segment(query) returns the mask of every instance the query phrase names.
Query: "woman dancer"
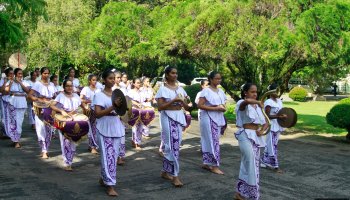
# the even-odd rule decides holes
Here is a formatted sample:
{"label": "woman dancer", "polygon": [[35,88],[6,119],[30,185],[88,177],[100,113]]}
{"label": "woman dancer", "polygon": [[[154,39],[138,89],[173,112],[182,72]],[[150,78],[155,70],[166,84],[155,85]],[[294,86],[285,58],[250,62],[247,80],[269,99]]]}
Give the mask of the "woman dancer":
{"label": "woman dancer", "polygon": [[84,87],[81,92],[80,94],[80,98],[81,98],[83,103],[87,104],[90,108],[91,109],[89,118],[90,122],[90,126],[91,126],[88,137],[89,139],[89,147],[92,154],[96,154],[99,152],[97,151],[98,147],[96,133],[96,118],[93,105],[91,104],[93,100],[95,95],[100,92],[102,91],[96,87],[97,80],[97,76],[91,73],[88,77],[89,86]]}
{"label": "woman dancer", "polygon": [[[139,110],[143,108],[142,101],[143,103],[144,99],[142,91],[140,88],[141,88],[141,81],[139,78],[135,78],[133,82],[133,89],[130,90],[127,95],[132,101],[133,108]],[[132,143],[133,147],[137,149],[137,150],[141,150],[142,135],[144,130],[143,128],[144,126],[141,121],[142,120],[137,120],[135,124],[132,128]]]}
{"label": "woman dancer", "polygon": [[225,174],[219,169],[220,161],[220,144],[219,140],[221,129],[225,124],[224,113],[226,110],[225,106],[226,100],[226,96],[222,90],[218,87],[221,82],[221,75],[217,72],[213,71],[208,74],[209,87],[202,90],[200,96],[198,104],[198,108],[200,109],[200,121],[201,141],[203,161],[203,165],[202,168],[210,171],[216,174]]}
{"label": "woman dancer", "polygon": [[182,108],[188,109],[189,108],[187,104],[184,99],[187,95],[184,89],[177,85],[177,69],[171,66],[167,66],[164,71],[165,77],[165,84],[158,91],[155,98],[157,98],[158,108],[161,114],[162,139],[163,146],[162,149],[164,155],[163,162],[163,167],[161,177],[165,179],[172,180],[172,182],[175,187],[179,187],[183,186],[183,184],[178,177],[180,169],[179,164],[179,149],[181,144],[182,136],[182,131],[186,124],[186,120]]}
{"label": "woman dancer", "polygon": [[[143,107],[152,107],[152,103],[154,99],[154,92],[151,86],[150,85],[150,80],[148,77],[144,77],[142,80],[142,86],[141,90],[143,95],[144,95],[144,100],[142,103]],[[149,127],[147,126],[143,126],[142,138],[143,136],[145,139],[149,139]]]}
{"label": "woman dancer", "polygon": [[[27,111],[29,120],[29,124],[31,124],[33,130],[35,130],[35,115],[33,109],[33,102],[28,98],[27,100],[28,104],[27,102],[28,107]],[[34,72],[30,72],[30,78],[27,82],[27,83],[29,86],[29,91],[32,88],[36,81],[37,77],[37,76],[36,72],[32,71]]]}
{"label": "woman dancer", "polygon": [[[85,104],[81,102],[81,100],[79,96],[75,93],[73,93],[73,82],[69,80],[65,79],[63,83],[64,92],[58,94],[58,95],[55,99],[50,105],[51,109],[57,112],[62,114],[64,116],[70,116],[76,113],[76,109],[77,110],[79,106],[84,110],[85,110]],[[59,131],[59,135],[61,147],[62,155],[64,163],[64,170],[68,171],[72,171],[72,164],[75,152],[76,152],[76,144],[72,141],[68,139]],[[63,107],[58,108],[57,103],[60,103]]]}
{"label": "woman dancer", "polygon": [[[56,91],[54,84],[49,82],[50,73],[49,69],[47,67],[43,67],[40,71],[41,75],[41,80],[36,82],[31,89],[29,93],[29,97],[32,101],[36,101],[44,103],[47,103],[54,98]],[[54,130],[51,126],[46,124],[36,115],[35,118],[35,123],[36,131],[38,138],[38,140],[42,150],[42,158],[44,159],[48,159],[48,152]]]}
{"label": "woman dancer", "polygon": [[70,68],[68,72],[68,79],[72,81],[73,83],[74,88],[74,92],[75,92],[79,93],[80,91],[80,87],[79,89],[80,84],[79,79],[75,78],[76,72],[74,68]]}
{"label": "woman dancer", "polygon": [[[125,163],[126,148],[125,143],[125,137],[122,137],[121,140],[120,149],[118,158],[117,163],[119,165],[124,165]],[[112,86],[112,91],[116,89],[120,89],[123,93],[126,97],[127,95],[127,90],[124,88],[120,87],[120,85],[119,85],[121,81],[122,73],[118,71],[114,70],[113,71],[115,75],[115,83],[113,87]],[[124,127],[126,128],[125,125]]]}
{"label": "woman dancer", "polygon": [[265,142],[262,136],[264,132],[269,126],[262,112],[263,104],[259,101],[257,101],[257,88],[255,84],[249,83],[245,83],[242,88],[241,95],[242,99],[238,101],[235,109],[236,115],[236,126],[239,128],[235,135],[239,143],[240,150],[242,155],[241,160],[239,176],[236,187],[235,199],[259,199],[260,195],[259,190],[259,170],[260,148],[265,146]]}
{"label": "woman dancer", "polygon": [[[282,109],[283,105],[283,104],[281,100],[278,96],[276,92],[275,92],[271,94],[269,99],[265,101],[264,106],[265,104],[265,111],[268,116],[271,120],[270,119],[271,127],[270,131],[267,135],[266,140],[266,145],[261,161],[261,167],[265,168],[268,167],[272,169],[276,172],[279,173],[283,173],[283,172],[279,167],[278,159],[277,154],[277,147],[279,136],[283,131],[285,129],[278,124],[277,119],[282,118],[286,118],[286,115],[278,115],[278,111]],[[268,87],[268,90],[273,90],[277,89],[277,84],[273,84]]]}
{"label": "woman dancer", "polygon": [[109,70],[103,71],[102,77],[105,84],[105,89],[101,92],[96,94],[93,103],[95,106],[96,118],[97,116],[96,125],[96,129],[100,144],[101,162],[101,173],[100,184],[107,187],[107,194],[110,196],[118,196],[118,194],[113,187],[116,183],[116,178],[117,174],[116,169],[117,164],[116,162],[119,155],[121,140],[125,135],[125,128],[117,115],[114,110],[121,105],[121,99],[117,98],[112,104],[111,98],[112,94],[112,88],[114,84],[115,80],[115,76],[113,72]]}
{"label": "woman dancer", "polygon": [[131,89],[131,82],[133,81],[128,80],[128,75],[126,73],[122,73],[121,80],[121,82],[119,84],[120,87],[125,89],[126,93],[127,92]]}
{"label": "woman dancer", "polygon": [[58,93],[63,92],[63,89],[61,85],[59,85],[58,78],[58,76],[56,75],[52,75],[50,78],[50,83],[51,81],[54,85],[56,89],[56,93],[57,91],[56,95],[58,95]]}
{"label": "woman dancer", "polygon": [[21,146],[19,142],[21,137],[22,129],[22,125],[24,117],[25,110],[27,109],[27,105],[26,94],[29,90],[27,83],[22,81],[23,75],[23,71],[19,68],[14,69],[15,79],[10,79],[7,84],[8,85],[5,89],[4,95],[8,95],[7,116],[6,123],[7,130],[7,134],[11,139],[14,144],[15,148],[20,148]]}
{"label": "woman dancer", "polygon": [[8,103],[9,95],[7,94],[5,94],[5,89],[9,80],[13,80],[14,74],[13,69],[10,67],[5,70],[5,72],[6,78],[3,78],[1,82],[2,82],[1,89],[0,89],[3,94],[2,95],[2,100],[1,98],[2,106],[2,123],[4,128],[4,132],[5,132],[7,138],[11,138],[10,137],[8,134],[8,121],[7,123],[8,117]]}
{"label": "woman dancer", "polygon": [[[209,81],[207,80],[202,80],[200,83],[201,87],[201,91],[198,92],[195,98],[195,105],[196,103],[198,108],[198,104],[199,100],[202,90],[208,87],[209,87]],[[200,121],[200,109],[198,109],[198,121]]]}

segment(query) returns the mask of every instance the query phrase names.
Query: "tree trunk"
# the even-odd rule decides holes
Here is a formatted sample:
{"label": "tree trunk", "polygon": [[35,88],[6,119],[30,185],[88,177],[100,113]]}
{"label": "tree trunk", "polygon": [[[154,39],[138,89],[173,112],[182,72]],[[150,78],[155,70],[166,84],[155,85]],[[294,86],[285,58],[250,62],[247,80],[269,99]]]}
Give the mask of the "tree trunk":
{"label": "tree trunk", "polygon": [[346,140],[349,141],[350,141],[350,127],[347,128],[348,134],[346,136]]}

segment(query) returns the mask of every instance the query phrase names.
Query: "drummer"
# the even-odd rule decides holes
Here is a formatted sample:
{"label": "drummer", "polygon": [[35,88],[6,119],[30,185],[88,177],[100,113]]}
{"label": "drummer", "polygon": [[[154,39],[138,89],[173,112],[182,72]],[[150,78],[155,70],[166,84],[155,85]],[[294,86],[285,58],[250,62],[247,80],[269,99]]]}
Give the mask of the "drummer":
{"label": "drummer", "polygon": [[[136,109],[140,111],[143,107],[142,101],[143,103],[145,98],[141,90],[141,82],[140,78],[135,78],[133,81],[133,89],[130,90],[127,95],[132,101],[133,109]],[[142,134],[144,130],[144,126],[141,121],[141,120],[138,119],[132,128],[132,143],[133,147],[137,149],[137,150],[141,150]]]}
{"label": "drummer", "polygon": [[[153,89],[150,84],[150,79],[147,77],[143,77],[142,80],[142,87],[141,89],[142,93],[144,96],[145,97],[143,102],[142,103],[143,107],[152,108],[152,103],[154,99],[154,93]],[[142,135],[145,139],[149,139],[149,127],[144,125]]]}
{"label": "drummer", "polygon": [[[35,115],[33,109],[33,103],[28,97],[27,101],[28,99],[27,103],[28,107],[27,111],[29,120],[29,124],[31,124],[33,130],[35,130]],[[36,82],[37,76],[36,72],[35,71],[31,71],[33,72],[30,72],[30,76],[28,81],[27,79],[27,83],[29,86],[28,85],[29,90],[31,89]]]}
{"label": "drummer", "polygon": [[4,93],[8,98],[7,114],[7,119],[5,120],[7,129],[6,128],[7,134],[11,139],[14,144],[15,148],[22,148],[19,142],[21,137],[22,129],[22,125],[24,117],[24,114],[27,108],[26,93],[30,92],[26,82],[22,80],[23,78],[23,71],[19,68],[14,69],[15,79],[10,79],[7,83]]}
{"label": "drummer", "polygon": [[[56,89],[53,83],[50,83],[49,79],[50,75],[50,71],[47,67],[43,67],[40,71],[41,75],[41,80],[36,82],[31,89],[28,96],[34,102],[36,101],[41,103],[45,103],[47,104],[53,99],[56,92]],[[45,159],[49,159],[48,152],[51,141],[54,129],[49,125],[45,123],[36,115],[35,118],[35,125],[39,143],[41,147],[42,154],[42,158]]]}
{"label": "drummer", "polygon": [[[124,88],[120,87],[120,86],[122,74],[121,72],[114,69],[112,71],[114,72],[115,76],[115,83],[113,87],[112,86],[112,91],[116,89],[120,89],[126,97],[127,94],[127,92],[126,88],[122,87]],[[120,149],[117,164],[120,165],[124,165],[125,163],[126,148],[125,143],[125,137],[122,137],[121,140]],[[126,130],[126,127],[125,128]]]}
{"label": "drummer", "polygon": [[88,75],[88,80],[89,86],[84,87],[80,93],[80,97],[83,103],[87,104],[90,108],[90,114],[89,119],[91,128],[90,129],[88,137],[89,139],[89,147],[92,154],[96,154],[99,152],[97,151],[98,147],[96,133],[96,117],[94,111],[93,105],[91,104],[93,100],[95,95],[100,92],[101,92],[101,89],[97,88],[97,75],[91,74]]}
{"label": "drummer", "polygon": [[[77,94],[73,92],[73,82],[67,79],[63,81],[63,87],[64,91],[57,96],[50,106],[52,110],[62,114],[65,117],[69,117],[75,114],[79,106],[84,110],[86,109],[85,105]],[[59,130],[60,134],[59,135],[62,153],[64,164],[64,170],[68,171],[72,171],[72,165],[73,159],[76,149],[76,144],[72,141],[65,137]],[[62,105],[58,106],[58,103]]]}
{"label": "drummer", "polygon": [[[279,137],[279,135],[285,130],[278,124],[277,119],[287,118],[286,117],[286,115],[278,115],[278,111],[282,109],[283,105],[282,101],[281,100],[276,92],[275,92],[271,94],[269,99],[267,99],[264,103],[265,108],[265,112],[268,116],[270,119],[271,126],[270,131],[267,135],[266,140],[266,144],[264,152],[262,157],[260,166],[264,168],[268,168],[272,169],[276,172],[279,173],[283,173],[283,172],[279,167],[278,159],[277,154],[277,148]],[[277,89],[277,84],[273,84],[268,87],[268,91]]]}
{"label": "drummer", "polygon": [[105,89],[101,92],[96,94],[93,103],[95,106],[95,111],[97,119],[96,122],[96,127],[98,139],[100,143],[101,163],[101,173],[100,184],[107,187],[107,194],[110,196],[118,196],[118,194],[113,187],[116,183],[117,175],[116,162],[119,155],[120,146],[122,138],[125,137],[125,128],[120,119],[116,114],[115,109],[119,107],[122,103],[121,98],[116,98],[112,103],[111,99],[112,95],[112,88],[115,82],[115,74],[111,70],[107,70],[103,72],[102,77],[105,84]]}

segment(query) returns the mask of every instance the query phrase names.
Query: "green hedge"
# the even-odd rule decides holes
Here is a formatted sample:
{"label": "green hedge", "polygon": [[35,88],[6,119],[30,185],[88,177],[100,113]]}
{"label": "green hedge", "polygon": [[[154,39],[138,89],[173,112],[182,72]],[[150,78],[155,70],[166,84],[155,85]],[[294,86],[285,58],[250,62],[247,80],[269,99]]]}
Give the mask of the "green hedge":
{"label": "green hedge", "polygon": [[327,123],[335,127],[347,129],[348,133],[350,129],[350,102],[339,102],[339,103],[332,107],[330,111],[327,113],[326,117]]}
{"label": "green hedge", "polygon": [[294,87],[289,93],[289,97],[295,101],[305,101],[307,96],[307,90],[302,87]]}
{"label": "green hedge", "polygon": [[189,97],[190,97],[191,101],[193,104],[193,109],[196,109],[197,107],[197,105],[195,103],[195,98],[198,92],[200,92],[201,88],[201,85],[199,84],[192,84],[194,85],[185,86],[184,89]]}

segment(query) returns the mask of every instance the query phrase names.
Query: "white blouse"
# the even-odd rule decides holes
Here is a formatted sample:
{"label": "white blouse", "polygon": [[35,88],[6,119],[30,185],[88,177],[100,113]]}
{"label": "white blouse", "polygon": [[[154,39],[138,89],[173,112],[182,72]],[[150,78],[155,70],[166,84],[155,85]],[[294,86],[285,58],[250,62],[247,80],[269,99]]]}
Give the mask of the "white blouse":
{"label": "white blouse", "polygon": [[[116,116],[105,116],[96,119],[96,127],[99,133],[100,134],[106,137],[124,137],[125,135],[125,128],[121,121],[120,120],[119,116],[115,115]],[[99,106],[103,109],[105,109],[111,106],[112,106],[112,102],[111,97],[107,96],[104,92],[101,92],[96,94],[94,100],[93,99],[93,104]],[[111,112],[114,113],[116,112]]]}
{"label": "white blouse", "polygon": [[[16,108],[27,108],[27,103],[26,96],[19,96],[7,95],[7,99],[10,104]],[[19,83],[13,82],[10,89],[10,93],[15,93],[23,95],[27,95],[26,94],[23,89]],[[23,85],[26,87],[30,87],[29,86],[27,83],[28,82],[23,81]],[[7,82],[7,84],[8,86],[10,82]]]}
{"label": "white blouse", "polygon": [[154,93],[152,88],[147,88],[145,87],[141,89],[143,95],[145,99],[144,98],[143,106],[149,107],[153,107],[152,106],[151,102],[144,102],[148,100],[147,99],[153,98]]}
{"label": "white blouse", "polygon": [[[176,98],[178,94],[180,94],[184,97],[187,97],[187,94],[183,88],[179,86],[176,90],[173,90],[165,86],[161,86],[157,93],[155,97],[157,99],[163,98],[167,102],[171,101],[171,100]],[[179,123],[183,126],[186,126],[186,121],[184,113],[182,110],[163,110],[159,113],[166,115],[173,120]]]}
{"label": "white blouse", "polygon": [[48,85],[44,85],[41,81],[37,81],[33,86],[31,89],[37,92],[42,96],[46,98],[53,98],[56,92],[56,89],[53,83],[50,82]]}
{"label": "white blouse", "polygon": [[71,97],[67,97],[64,93],[60,93],[55,99],[55,101],[62,104],[63,105],[63,109],[68,112],[74,111],[78,109],[78,108],[81,104],[82,103],[80,98],[79,97],[76,93],[73,93]]}
{"label": "white blouse", "polygon": [[127,96],[132,100],[137,102],[141,104],[143,103],[145,99],[141,90],[138,90],[132,89],[128,91]]}
{"label": "white blouse", "polygon": [[84,97],[88,100],[94,101],[93,100],[94,98],[97,93],[101,92],[101,89],[97,88],[94,90],[92,90],[89,86],[85,86],[87,87],[84,87],[80,93],[80,95],[84,95]]}
{"label": "white blouse", "polygon": [[243,129],[245,133],[246,133],[248,138],[254,141],[259,147],[263,147],[267,145],[266,144],[265,137],[259,136],[257,136],[256,131],[256,130],[249,129],[245,129],[243,128],[243,124],[247,124],[252,123],[260,125],[262,125],[266,123],[266,121],[261,109],[257,104],[255,108],[250,104],[248,104],[243,111],[239,110],[240,105],[244,100],[242,99],[237,102],[235,110],[236,114],[236,125],[239,129],[237,133],[235,134],[242,132]]}
{"label": "white blouse", "polygon": [[[283,105],[282,101],[278,98],[277,97],[276,101],[275,101],[271,99],[267,99],[264,103],[264,107],[270,106],[271,107],[270,114],[273,115],[277,115],[280,110],[282,109]],[[271,131],[278,132],[278,131],[282,131],[285,129],[279,125],[277,121],[277,119],[270,119],[271,125]]]}
{"label": "white blouse", "polygon": [[[217,92],[214,91],[210,88],[204,88],[200,93],[200,98],[205,98],[206,100],[205,106],[212,106],[225,105],[226,101],[226,96],[224,92],[219,88]],[[208,114],[211,119],[212,120],[219,126],[223,126],[225,125],[224,112],[214,111],[200,110],[200,114],[201,116],[204,114]]]}

